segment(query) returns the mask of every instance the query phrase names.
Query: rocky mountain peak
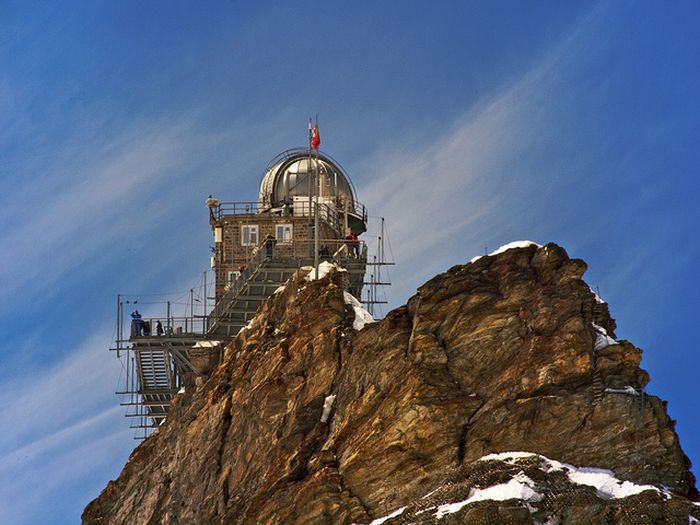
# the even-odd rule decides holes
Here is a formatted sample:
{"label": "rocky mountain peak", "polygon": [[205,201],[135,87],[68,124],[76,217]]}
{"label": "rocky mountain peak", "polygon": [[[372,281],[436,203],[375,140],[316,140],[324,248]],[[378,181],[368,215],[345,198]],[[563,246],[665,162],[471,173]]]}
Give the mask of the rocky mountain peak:
{"label": "rocky mountain peak", "polygon": [[227,345],[223,362],[204,383],[177,398],[164,425],[134,451],[123,471],[84,511],[83,524],[210,524],[525,523],[685,523],[700,517],[695,482],[663,401],[643,391],[649,375],[639,368],[642,352],[629,342],[616,340],[615,325],[608,309],[582,279],[587,265],[553,243],[540,247],[533,244],[514,248],[455,267],[425,283],[409,301],[377,323],[368,323],[348,298],[345,272],[333,270],[316,282],[299,273],[261,307],[254,321]]}

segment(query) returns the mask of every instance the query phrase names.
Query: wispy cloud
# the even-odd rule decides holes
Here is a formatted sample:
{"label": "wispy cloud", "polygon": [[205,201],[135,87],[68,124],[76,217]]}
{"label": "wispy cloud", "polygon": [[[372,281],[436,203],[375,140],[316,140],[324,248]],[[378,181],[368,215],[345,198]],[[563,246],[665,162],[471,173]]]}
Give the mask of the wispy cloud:
{"label": "wispy cloud", "polygon": [[[112,332],[105,330],[96,333],[84,341],[77,350],[56,364],[43,368],[38,365],[24,374],[4,383],[0,395],[0,419],[5,422],[6,431],[0,437],[0,516],[2,523],[33,523],[44,508],[45,518],[50,519],[49,511],[52,507],[76,513],[87,500],[87,495],[78,500],[76,495],[66,498],[67,487],[83,484],[114,464],[123,462],[133,443],[129,438],[128,422],[122,417],[123,407],[118,406],[114,391],[120,374],[118,360],[105,350]],[[41,490],[36,490],[37,483],[41,483]]]}
{"label": "wispy cloud", "polygon": [[[471,108],[450,123],[419,150],[396,148],[392,151],[378,153],[372,161],[373,170],[381,174],[363,188],[361,194],[371,210],[379,210],[387,218],[394,254],[401,264],[395,271],[399,282],[415,286],[437,271],[444,270],[445,261],[463,263],[481,252],[487,242],[506,242],[554,231],[564,220],[587,237],[586,226],[570,209],[555,220],[546,218],[548,196],[559,192],[585,169],[586,158],[570,158],[547,150],[555,143],[566,119],[571,117],[567,84],[572,74],[572,64],[586,48],[589,30],[604,16],[603,8],[597,6],[574,27],[565,39],[539,59],[520,77],[474,103]],[[560,240],[555,238],[537,238],[532,240],[546,242]]]}
{"label": "wispy cloud", "polygon": [[[11,226],[0,233],[0,242],[5,246],[12,246],[12,250],[3,250],[0,256],[1,300],[30,283],[37,288],[45,287],[61,278],[67,269],[93,257],[116,238],[143,227],[133,209],[147,207],[147,202],[165,185],[180,180],[188,165],[188,155],[198,142],[197,133],[186,123],[153,125],[139,123],[131,127],[109,142],[75,145],[74,172],[68,174],[63,166],[47,163],[41,185],[26,186],[2,199],[0,221]],[[169,203],[160,201],[158,211],[163,212]]]}
{"label": "wispy cloud", "polygon": [[120,407],[115,407],[18,450],[0,460],[0,481],[4,489],[0,492],[0,521],[13,524],[54,523],[74,523],[86,503],[97,495],[97,487],[106,484],[106,480],[99,479],[107,469],[113,471],[126,459],[131,443],[129,431],[125,426],[118,425],[124,420],[116,417]]}
{"label": "wispy cloud", "polygon": [[119,362],[107,353],[111,337],[111,330],[105,329],[89,337],[73,352],[61,349],[67,357],[48,367],[44,367],[39,363],[24,373],[4,382],[0,397],[0,418],[4,421],[11,422],[12,432],[0,435],[0,449],[5,456],[45,438],[92,417],[106,406],[115,404],[114,393],[120,372]]}

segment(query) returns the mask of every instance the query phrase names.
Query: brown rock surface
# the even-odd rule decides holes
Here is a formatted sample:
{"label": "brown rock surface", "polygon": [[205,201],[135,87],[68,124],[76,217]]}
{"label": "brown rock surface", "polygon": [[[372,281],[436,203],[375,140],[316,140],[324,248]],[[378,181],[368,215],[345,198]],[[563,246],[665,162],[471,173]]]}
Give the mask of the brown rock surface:
{"label": "brown rock surface", "polygon": [[[299,275],[263,305],[253,324],[228,345],[222,363],[204,385],[176,399],[166,423],[134,451],[123,471],[84,511],[83,524],[256,524],[332,524],[367,523],[406,505],[408,510],[384,523],[534,523],[535,516],[556,515],[567,523],[631,523],[625,504],[667,520],[647,523],[671,523],[682,514],[686,524],[696,492],[690,468],[661,399],[623,392],[626,387],[643,388],[649,377],[639,366],[641,351],[625,341],[594,350],[598,336],[593,320],[614,337],[615,322],[581,278],[587,266],[582,261],[569,259],[563,248],[551,245],[515,249],[453,268],[429,281],[402,307],[358,332],[353,329],[354,311],[344,302],[345,274],[337,271],[317,282],[307,282]],[[653,491],[611,502],[596,496],[594,489],[557,483],[550,472],[535,476],[547,491],[548,509],[527,508],[522,501],[469,504],[458,512],[437,518],[425,508],[465,498],[474,490],[513,477],[520,466],[478,460],[489,453],[523,450],[573,465],[612,469],[618,478],[668,487],[675,495],[669,498]],[[328,395],[336,395],[328,423],[320,422],[324,403]],[[604,386],[617,391],[595,391],[593,383],[595,369]],[[474,469],[489,475],[475,479]],[[431,500],[420,499],[436,490]]]}

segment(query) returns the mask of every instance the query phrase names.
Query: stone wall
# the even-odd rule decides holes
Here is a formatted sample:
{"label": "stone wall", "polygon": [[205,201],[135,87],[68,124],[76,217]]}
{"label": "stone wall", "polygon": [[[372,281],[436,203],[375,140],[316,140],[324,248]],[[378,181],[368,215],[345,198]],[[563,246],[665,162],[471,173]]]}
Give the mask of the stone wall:
{"label": "stone wall", "polygon": [[[220,221],[212,221],[212,230],[221,227],[223,234],[221,243],[217,243],[215,248],[216,298],[220,298],[225,291],[230,272],[238,271],[241,266],[246,264],[253,257],[256,246],[242,244],[242,226],[247,225],[258,225],[258,246],[267,235],[276,236],[276,225],[291,224],[293,229],[292,246],[279,240],[274,249],[274,257],[300,257],[308,248],[308,256],[313,257],[313,230],[309,217],[275,216],[268,214],[241,214],[224,216]],[[342,238],[342,234],[334,229],[324,221],[320,221],[320,227],[321,239],[327,239],[334,240]]]}

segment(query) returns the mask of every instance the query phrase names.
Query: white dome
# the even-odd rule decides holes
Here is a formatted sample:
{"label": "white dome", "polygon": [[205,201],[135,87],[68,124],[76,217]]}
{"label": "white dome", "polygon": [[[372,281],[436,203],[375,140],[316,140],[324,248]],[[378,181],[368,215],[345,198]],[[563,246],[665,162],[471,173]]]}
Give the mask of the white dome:
{"label": "white dome", "polygon": [[308,150],[298,149],[284,152],[273,159],[269,164],[260,185],[259,200],[261,209],[281,206],[293,202],[294,197],[316,195],[315,177],[309,177],[309,164],[312,175],[319,174],[321,178],[321,184],[323,196],[335,198],[338,205],[344,207],[347,202],[349,210],[355,210],[355,194],[350,179],[338,163],[323,153],[318,153],[318,158],[314,155],[309,163]]}

